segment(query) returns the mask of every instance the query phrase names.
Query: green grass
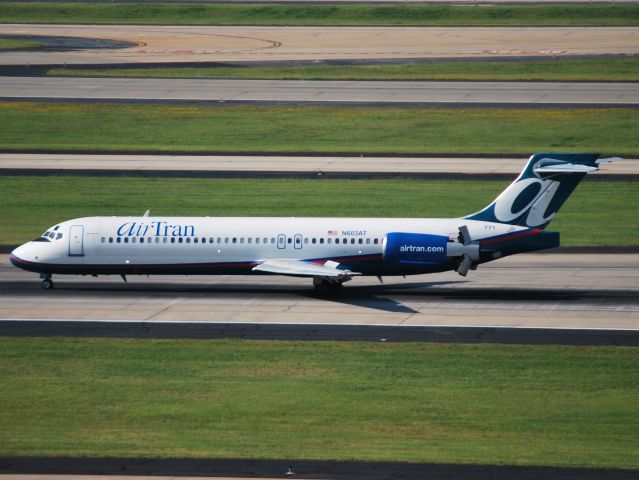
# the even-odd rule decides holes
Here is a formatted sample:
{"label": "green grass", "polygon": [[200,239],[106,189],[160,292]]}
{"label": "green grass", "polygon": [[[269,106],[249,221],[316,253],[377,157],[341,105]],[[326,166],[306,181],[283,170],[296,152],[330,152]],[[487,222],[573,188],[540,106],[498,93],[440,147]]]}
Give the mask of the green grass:
{"label": "green grass", "polygon": [[5,38],[0,38],[0,50],[10,50],[26,48],[38,47],[44,44],[43,43],[30,40],[17,39]]}
{"label": "green grass", "polygon": [[[0,244],[18,244],[34,238],[56,222],[84,216],[105,215],[140,215],[149,207],[154,215],[216,216],[288,216],[455,217],[469,214],[485,206],[507,186],[507,181],[368,180],[200,179],[60,177],[6,177],[0,177]],[[638,246],[639,217],[633,213],[639,201],[639,184],[635,182],[593,182],[585,180],[577,189],[548,228],[561,233],[563,245]]]}
{"label": "green grass", "polygon": [[519,25],[622,26],[639,24],[639,7],[634,5],[584,5],[574,6],[564,5],[472,6],[398,5],[323,5],[257,4],[235,5],[175,4],[59,3],[39,3],[1,2],[0,7],[0,22],[5,23],[77,23],[100,24],[241,25],[391,25],[431,26],[470,25],[505,26]]}
{"label": "green grass", "polygon": [[169,67],[94,69],[55,68],[48,71],[47,75],[66,76],[148,77],[199,78],[241,78],[264,79],[325,80],[484,80],[519,81],[525,80],[548,81],[639,81],[639,58],[582,59],[558,59],[538,61],[492,61],[470,62],[466,61],[444,62],[435,61],[392,65],[302,66],[289,66],[267,67],[262,66],[240,67]]}
{"label": "green grass", "polygon": [[355,460],[546,465],[639,468],[639,349],[608,347],[337,343],[244,341],[0,338],[0,455],[174,457]]}
{"label": "green grass", "polygon": [[410,107],[394,108],[227,105],[197,106],[175,105],[119,105],[0,102],[0,149],[76,150],[274,152],[427,153],[515,153],[527,155],[534,151],[598,151],[603,153],[639,155],[639,110],[618,108],[604,109],[567,108],[563,109],[425,108]]}

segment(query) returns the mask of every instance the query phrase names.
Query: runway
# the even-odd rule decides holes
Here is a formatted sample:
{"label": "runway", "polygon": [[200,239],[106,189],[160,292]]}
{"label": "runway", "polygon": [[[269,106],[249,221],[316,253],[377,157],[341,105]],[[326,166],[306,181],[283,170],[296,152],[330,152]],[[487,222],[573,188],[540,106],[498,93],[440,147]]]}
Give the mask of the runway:
{"label": "runway", "polygon": [[[0,172],[7,175],[18,174],[60,174],[64,173],[102,175],[146,175],[161,176],[171,174],[187,176],[218,176],[235,174],[241,176],[262,176],[280,174],[315,176],[332,175],[349,175],[360,178],[376,174],[392,176],[427,176],[438,177],[489,176],[493,178],[512,178],[520,172],[527,159],[523,156],[519,157],[471,158],[430,156],[426,157],[320,156],[202,155],[64,154],[30,154],[6,153],[0,155]],[[608,180],[639,175],[639,159],[622,159],[614,162],[612,166],[603,164],[600,171],[588,178],[593,180],[603,176]]]}
{"label": "runway", "polygon": [[374,278],[358,278],[346,284],[340,296],[327,300],[315,298],[309,280],[274,276],[239,277],[235,276],[203,277],[129,277],[129,283],[125,285],[119,277],[55,277],[56,290],[42,291],[36,274],[21,271],[7,264],[7,256],[3,255],[0,273],[0,319],[89,320],[129,320],[134,321],[293,324],[327,324],[405,326],[432,326],[639,329],[639,254],[526,254],[507,258],[481,266],[465,279],[453,272],[403,278],[386,278],[383,285]]}
{"label": "runway", "polygon": [[82,100],[157,101],[248,102],[269,102],[321,103],[393,105],[409,103],[434,104],[492,104],[561,105],[582,106],[586,105],[627,106],[639,106],[639,83],[517,82],[491,82],[399,81],[395,82],[373,81],[330,81],[262,80],[165,79],[93,78],[0,77],[0,99],[62,99],[72,101]]}
{"label": "runway", "polygon": [[118,49],[98,49],[57,52],[24,51],[16,52],[0,51],[0,65],[80,64],[174,62],[209,62],[405,58],[488,58],[501,57],[624,54],[639,54],[639,27],[421,27],[316,27],[180,26],[97,25],[50,25],[0,24],[0,35],[42,35],[100,38],[133,42],[137,47]]}

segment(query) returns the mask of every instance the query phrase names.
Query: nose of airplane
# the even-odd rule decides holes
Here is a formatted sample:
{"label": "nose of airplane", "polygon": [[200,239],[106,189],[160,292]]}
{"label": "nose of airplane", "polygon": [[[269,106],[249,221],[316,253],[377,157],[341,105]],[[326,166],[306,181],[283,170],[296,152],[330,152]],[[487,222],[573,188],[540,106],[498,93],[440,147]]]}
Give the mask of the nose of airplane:
{"label": "nose of airplane", "polygon": [[28,243],[21,245],[12,251],[10,255],[10,260],[12,264],[18,267],[22,267],[24,264],[24,262],[28,262],[33,261],[30,252],[31,248],[30,247],[32,242],[28,242]]}

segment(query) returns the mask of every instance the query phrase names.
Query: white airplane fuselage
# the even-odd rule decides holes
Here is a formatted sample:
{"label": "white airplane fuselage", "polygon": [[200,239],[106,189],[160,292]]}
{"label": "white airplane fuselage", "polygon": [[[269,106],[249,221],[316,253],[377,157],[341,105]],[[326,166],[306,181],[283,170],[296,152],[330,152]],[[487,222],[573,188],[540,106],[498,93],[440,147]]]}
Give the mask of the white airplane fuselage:
{"label": "white airplane fuselage", "polygon": [[459,254],[450,257],[450,264],[402,264],[388,260],[385,251],[387,235],[392,232],[406,232],[456,238],[461,226],[466,225],[472,238],[477,241],[509,233],[528,231],[528,228],[502,224],[453,219],[342,218],[247,217],[86,217],[63,222],[48,230],[55,238],[30,242],[14,250],[12,257],[15,264],[23,268],[43,273],[114,274],[230,274],[256,273],[252,269],[266,260],[287,259],[318,263],[331,261],[363,275],[398,275],[433,272],[452,269]]}

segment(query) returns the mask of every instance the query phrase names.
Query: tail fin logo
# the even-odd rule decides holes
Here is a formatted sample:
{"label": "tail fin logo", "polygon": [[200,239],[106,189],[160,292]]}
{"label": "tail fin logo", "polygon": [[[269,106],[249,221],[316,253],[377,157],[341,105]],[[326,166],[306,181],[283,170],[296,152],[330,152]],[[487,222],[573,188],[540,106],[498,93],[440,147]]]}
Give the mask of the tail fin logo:
{"label": "tail fin logo", "polygon": [[557,212],[552,212],[546,216],[546,213],[560,184],[559,182],[551,180],[544,180],[537,178],[530,178],[513,183],[511,187],[506,190],[495,200],[494,209],[494,214],[497,220],[504,223],[508,223],[518,218],[528,212],[525,222],[528,227],[536,227],[540,225],[548,223],[554,216]]}
{"label": "tail fin logo", "polygon": [[588,173],[599,169],[598,164],[607,159],[598,160],[599,155],[587,153],[580,154],[562,153],[539,153],[531,156],[517,179],[512,183],[490,204],[482,210],[464,218],[473,220],[502,223],[526,227],[545,228],[553,218],[581,180]]}

